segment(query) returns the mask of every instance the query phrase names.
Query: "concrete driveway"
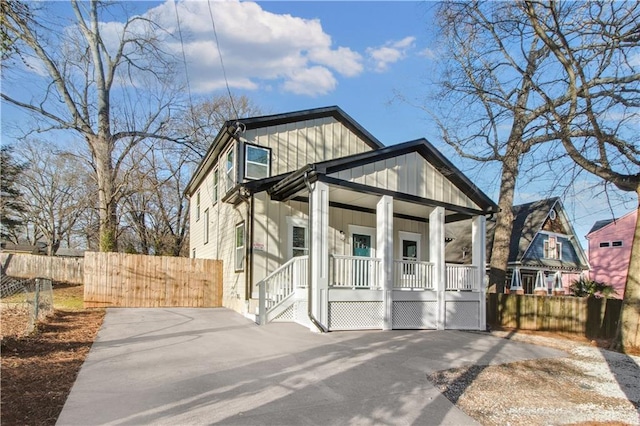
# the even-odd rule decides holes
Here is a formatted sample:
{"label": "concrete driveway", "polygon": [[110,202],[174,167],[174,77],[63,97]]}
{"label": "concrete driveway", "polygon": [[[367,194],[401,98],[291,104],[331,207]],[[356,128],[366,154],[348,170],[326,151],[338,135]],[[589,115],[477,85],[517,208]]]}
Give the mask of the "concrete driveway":
{"label": "concrete driveway", "polygon": [[179,425],[224,424],[258,425],[401,424],[472,424],[476,423],[442,396],[426,378],[426,372],[473,364],[489,365],[543,357],[547,358],[565,356],[564,352],[498,338],[483,333],[447,331],[380,331],[313,333],[297,324],[275,323],[261,327],[228,309],[159,309],[109,309],[97,338],[82,368],[58,420],[58,425],[129,424]]}

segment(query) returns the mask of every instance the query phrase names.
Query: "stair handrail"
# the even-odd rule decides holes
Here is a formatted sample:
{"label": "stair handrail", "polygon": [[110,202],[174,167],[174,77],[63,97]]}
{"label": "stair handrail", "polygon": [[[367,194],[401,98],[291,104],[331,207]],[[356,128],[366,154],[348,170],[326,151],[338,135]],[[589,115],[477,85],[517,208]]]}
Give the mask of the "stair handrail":
{"label": "stair handrail", "polygon": [[[262,280],[257,283],[259,290],[259,308],[260,324],[266,324],[266,319],[267,311],[272,309],[295,292],[295,288],[307,286],[298,284],[294,286],[293,279],[293,273],[291,273],[288,280],[282,281],[277,280],[287,272],[292,271],[295,264],[308,261],[308,255],[304,255],[291,258]],[[306,271],[298,275],[306,285],[307,276]],[[268,289],[267,286],[276,284],[281,288]],[[267,294],[275,295],[275,301],[271,296],[267,305]]]}

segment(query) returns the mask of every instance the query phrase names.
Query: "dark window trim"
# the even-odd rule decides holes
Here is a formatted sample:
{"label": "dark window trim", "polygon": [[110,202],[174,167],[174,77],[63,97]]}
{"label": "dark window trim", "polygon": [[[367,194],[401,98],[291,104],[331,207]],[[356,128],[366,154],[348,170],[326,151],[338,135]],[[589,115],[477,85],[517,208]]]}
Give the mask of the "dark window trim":
{"label": "dark window trim", "polygon": [[[259,145],[254,143],[244,142],[243,153],[243,174],[244,178],[251,181],[264,179],[272,176],[272,148]],[[268,165],[268,176],[261,178],[253,178],[247,176],[247,147],[250,146],[266,150],[269,152]]]}

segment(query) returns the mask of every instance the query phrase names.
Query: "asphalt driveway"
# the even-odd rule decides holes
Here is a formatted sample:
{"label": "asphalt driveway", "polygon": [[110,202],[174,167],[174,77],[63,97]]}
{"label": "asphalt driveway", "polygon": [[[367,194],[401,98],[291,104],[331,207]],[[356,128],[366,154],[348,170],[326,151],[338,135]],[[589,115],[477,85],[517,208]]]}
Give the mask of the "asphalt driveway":
{"label": "asphalt driveway", "polygon": [[275,323],[260,327],[235,312],[225,309],[109,309],[97,338],[81,370],[58,420],[58,425],[131,424],[177,425],[226,424],[258,425],[401,424],[475,424],[473,420],[442,396],[426,378],[428,372],[472,364],[489,365],[528,359],[566,356],[562,351],[497,338],[484,333],[448,331],[380,331],[313,333],[297,324]]}

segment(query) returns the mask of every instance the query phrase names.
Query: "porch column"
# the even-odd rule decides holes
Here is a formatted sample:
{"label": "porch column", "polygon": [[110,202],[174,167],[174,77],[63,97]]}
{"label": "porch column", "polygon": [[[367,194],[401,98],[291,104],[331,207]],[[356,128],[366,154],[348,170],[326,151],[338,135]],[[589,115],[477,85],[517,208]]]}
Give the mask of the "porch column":
{"label": "porch column", "polygon": [[393,200],[392,196],[384,195],[377,204],[376,212],[377,222],[376,257],[381,259],[380,282],[380,286],[383,291],[384,317],[383,329],[388,330],[392,329],[392,316],[393,274]]}
{"label": "porch column", "polygon": [[476,280],[480,287],[479,288],[480,295],[479,296],[480,307],[479,312],[479,330],[486,330],[486,287],[485,283],[486,267],[486,218],[483,216],[477,216],[472,219],[472,265],[477,268],[477,275]]}
{"label": "porch column", "polygon": [[[316,181],[312,189],[310,195],[310,204],[309,217],[311,228],[310,236],[309,259],[311,276],[310,279],[310,284],[312,288],[312,304],[311,308],[314,316],[323,326],[328,327],[328,301],[329,247],[328,241],[329,229],[328,225],[329,203],[329,188],[327,184],[320,181]],[[315,331],[315,326],[310,328]]]}
{"label": "porch column", "polygon": [[433,265],[433,271],[434,287],[436,291],[438,308],[436,322],[436,328],[442,331],[445,327],[445,285],[446,277],[445,254],[445,235],[444,222],[445,212],[443,207],[436,207],[429,216],[429,259]]}

